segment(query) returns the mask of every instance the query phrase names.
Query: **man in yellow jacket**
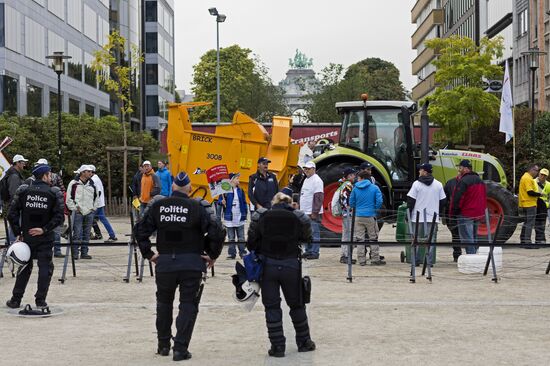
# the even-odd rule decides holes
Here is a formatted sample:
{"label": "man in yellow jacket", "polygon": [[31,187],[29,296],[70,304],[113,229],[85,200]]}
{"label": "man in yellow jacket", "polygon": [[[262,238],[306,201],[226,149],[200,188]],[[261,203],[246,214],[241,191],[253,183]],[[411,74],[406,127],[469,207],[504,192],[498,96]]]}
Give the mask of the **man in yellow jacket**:
{"label": "man in yellow jacket", "polygon": [[537,184],[541,195],[537,201],[537,210],[535,224],[535,244],[546,244],[545,233],[546,221],[548,216],[548,212],[550,192],[550,182],[546,181],[549,174],[549,170],[545,168],[540,170],[539,175],[536,179]]}
{"label": "man in yellow jacket", "polygon": [[529,167],[520,180],[518,196],[519,200],[519,216],[524,219],[524,221],[521,232],[520,239],[523,248],[533,249],[536,247],[532,245],[531,236],[535,222],[537,210],[537,201],[541,194],[534,178],[538,176],[539,168],[535,163]]}

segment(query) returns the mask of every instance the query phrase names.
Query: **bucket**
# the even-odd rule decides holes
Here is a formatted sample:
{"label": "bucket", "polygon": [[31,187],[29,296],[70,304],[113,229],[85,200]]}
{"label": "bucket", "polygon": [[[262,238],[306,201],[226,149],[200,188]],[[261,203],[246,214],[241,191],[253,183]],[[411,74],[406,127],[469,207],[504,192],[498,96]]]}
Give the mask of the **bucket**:
{"label": "bucket", "polygon": [[[477,254],[465,254],[460,256],[457,263],[459,272],[467,274],[483,273],[488,256],[490,248],[488,247],[479,247]],[[502,247],[494,247],[493,256],[495,264],[497,271],[502,269]],[[490,263],[489,271],[493,267]]]}

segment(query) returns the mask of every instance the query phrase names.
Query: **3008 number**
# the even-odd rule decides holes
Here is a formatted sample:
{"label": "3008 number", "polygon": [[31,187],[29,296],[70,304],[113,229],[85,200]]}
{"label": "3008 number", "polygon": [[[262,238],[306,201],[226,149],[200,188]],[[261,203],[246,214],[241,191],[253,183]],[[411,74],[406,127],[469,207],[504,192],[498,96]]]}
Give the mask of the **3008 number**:
{"label": "3008 number", "polygon": [[213,154],[207,153],[207,159],[214,160],[222,160],[222,155],[218,154]]}

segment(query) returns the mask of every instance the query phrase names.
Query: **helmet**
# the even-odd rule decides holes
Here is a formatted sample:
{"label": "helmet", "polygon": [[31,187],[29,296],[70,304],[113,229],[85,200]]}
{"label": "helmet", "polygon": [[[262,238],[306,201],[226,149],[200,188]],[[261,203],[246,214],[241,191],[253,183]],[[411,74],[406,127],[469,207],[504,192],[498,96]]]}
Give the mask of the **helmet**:
{"label": "helmet", "polygon": [[29,246],[24,242],[18,241],[9,246],[6,257],[9,258],[9,269],[13,274],[17,268],[17,274],[19,274],[27,265],[31,259],[31,251]]}
{"label": "helmet", "polygon": [[260,285],[256,282],[245,281],[241,286],[238,286],[236,291],[233,295],[234,299],[243,306],[246,311],[251,311],[255,304],[259,298]]}

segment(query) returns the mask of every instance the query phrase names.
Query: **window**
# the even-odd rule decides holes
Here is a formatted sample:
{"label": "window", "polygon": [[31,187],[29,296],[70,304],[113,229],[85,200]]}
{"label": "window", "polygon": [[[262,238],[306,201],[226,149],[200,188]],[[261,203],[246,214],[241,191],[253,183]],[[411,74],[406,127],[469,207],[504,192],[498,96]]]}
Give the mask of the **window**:
{"label": "window", "polygon": [[50,30],[48,32],[48,52],[49,54],[53,54],[53,52],[60,51],[65,52],[65,50],[64,39],[55,33]]}
{"label": "window", "polygon": [[96,73],[92,68],[93,56],[85,52],[84,55],[84,79],[85,83],[93,87],[97,87],[97,80]]}
{"label": "window", "polygon": [[43,7],[45,6],[45,0],[34,0],[34,2],[35,2]]}
{"label": "window", "polygon": [[14,9],[6,5],[5,6],[5,16],[4,20],[6,33],[5,31],[5,47],[10,49],[15,52],[22,53],[22,35],[21,18],[21,14]]}
{"label": "window", "polygon": [[82,53],[81,49],[74,45],[70,42],[68,42],[68,55],[72,57],[72,58],[68,60],[68,76],[76,79],[82,81]]}
{"label": "window", "polygon": [[146,6],[145,4],[146,10],[146,21],[149,22],[156,22],[157,20],[157,2],[155,1],[146,1]]}
{"label": "window", "polygon": [[96,12],[86,5],[84,5],[84,34],[89,38],[95,42],[97,42],[97,17]]}
{"label": "window", "polygon": [[27,83],[27,115],[32,116],[38,117],[42,116],[42,95],[43,89],[39,87]]}
{"label": "window", "polygon": [[26,17],[25,20],[25,55],[30,58],[44,65],[45,59],[45,34],[44,27],[30,18]]}
{"label": "window", "polygon": [[110,111],[104,109],[100,109],[100,118],[111,115]]}
{"label": "window", "polygon": [[78,100],[71,98],[69,98],[69,112],[70,114],[79,115],[80,113],[80,103]]}
{"label": "window", "polygon": [[159,116],[164,119],[167,120],[168,116],[168,110],[167,101],[161,97],[159,97],[159,107],[158,105],[159,112]]}
{"label": "window", "polygon": [[147,111],[146,115],[149,116],[158,116],[159,114],[159,103],[158,96],[156,95],[148,95],[147,98],[147,106],[146,111]]}
{"label": "window", "polygon": [[[49,96],[50,113],[54,113],[57,114],[58,112],[58,107],[57,103],[58,99],[58,95],[57,92],[50,91]],[[63,94],[61,94],[61,100],[63,100]],[[63,108],[63,106],[61,106],[61,111]]]}
{"label": "window", "polygon": [[157,85],[159,80],[158,77],[158,64],[147,64],[146,67],[146,84],[149,85]]}
{"label": "window", "polygon": [[105,7],[109,8],[109,0],[100,0],[100,1]]}
{"label": "window", "polygon": [[17,113],[17,102],[18,84],[18,80],[14,78],[7,75],[2,75],[4,76],[0,76],[0,80],[2,92],[2,98],[0,101],[2,104],[0,108],[2,112],[7,112],[15,114]]}
{"label": "window", "polygon": [[518,15],[518,35],[521,36],[527,33],[528,27],[528,18],[527,9],[522,10]]}
{"label": "window", "polygon": [[158,33],[156,32],[147,32],[146,35],[146,53],[157,53],[158,51]]}
{"label": "window", "polygon": [[85,110],[86,114],[87,114],[93,117],[94,115],[95,117],[95,107],[92,105],[86,103],[85,106]]}
{"label": "window", "polygon": [[64,20],[65,4],[65,0],[49,0],[48,3],[48,10],[55,15],[60,18]]}
{"label": "window", "polygon": [[99,18],[98,32],[98,36],[97,40],[100,45],[104,45],[108,43],[109,29],[109,23],[108,21],[101,18]]}
{"label": "window", "polygon": [[82,5],[81,0],[71,0],[67,2],[67,23],[77,30],[82,31]]}

